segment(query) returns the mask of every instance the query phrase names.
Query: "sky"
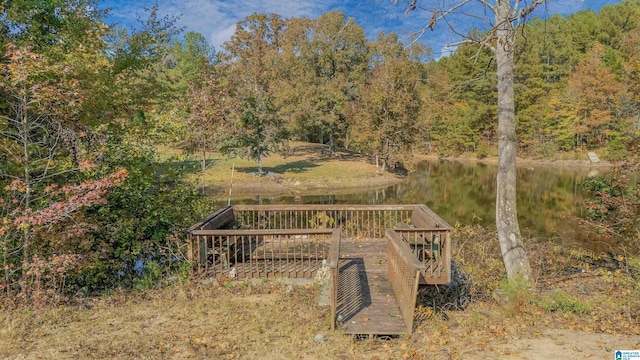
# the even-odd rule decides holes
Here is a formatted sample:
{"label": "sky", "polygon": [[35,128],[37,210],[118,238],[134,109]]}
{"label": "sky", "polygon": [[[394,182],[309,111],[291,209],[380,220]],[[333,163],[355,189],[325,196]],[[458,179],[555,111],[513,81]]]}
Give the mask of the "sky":
{"label": "sky", "polygon": [[[396,32],[404,42],[411,42],[410,34],[421,30],[430,19],[430,13],[419,8],[405,16],[408,0],[396,0],[398,5],[394,6],[394,0],[105,0],[101,2],[101,8],[111,8],[106,23],[129,27],[136,26],[138,16],[144,17],[144,8],[158,4],[160,16],[177,16],[177,26],[184,28],[185,32],[194,31],[201,33],[216,49],[221,50],[222,44],[232,36],[237,22],[254,13],[279,13],[283,18],[302,17],[316,18],[328,11],[336,10],[344,12],[347,17],[353,17],[358,24],[363,27],[368,38],[374,39],[379,32]],[[565,16],[586,9],[591,9],[597,12],[604,5],[617,3],[621,0],[549,0],[532,15],[542,17],[558,14]],[[434,31],[428,30],[418,40],[432,48],[435,58],[447,55],[450,51],[447,45],[460,41],[460,36],[451,31],[445,22],[440,21]],[[472,17],[463,15],[452,17],[450,23],[459,32],[466,33],[474,28],[483,26],[483,18],[491,16],[475,0],[467,8],[461,8],[460,12],[471,13]],[[443,7],[460,0],[422,0],[418,4],[438,4]],[[529,3],[533,0],[521,0],[523,4]]]}

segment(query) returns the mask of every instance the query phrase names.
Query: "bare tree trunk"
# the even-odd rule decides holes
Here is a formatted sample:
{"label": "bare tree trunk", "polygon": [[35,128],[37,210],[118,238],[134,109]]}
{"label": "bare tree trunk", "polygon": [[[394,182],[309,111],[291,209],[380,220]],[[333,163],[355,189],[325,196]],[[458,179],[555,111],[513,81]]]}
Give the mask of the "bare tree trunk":
{"label": "bare tree trunk", "polygon": [[[4,279],[4,283],[5,287],[4,290],[7,294],[8,293],[10,289],[9,285],[10,283],[9,272],[9,266],[8,255],[9,251],[8,242],[8,238],[6,237],[4,238],[3,249],[3,263]],[[1,292],[3,290],[1,289],[0,289]]]}
{"label": "bare tree trunk", "polygon": [[262,159],[261,154],[262,153],[258,152],[257,156],[258,174],[257,174],[260,178],[263,174],[262,165]]}
{"label": "bare tree trunk", "polygon": [[[20,134],[23,147],[23,165],[25,189],[24,202],[24,213],[29,214],[31,202],[31,194],[32,186],[31,181],[29,149],[30,141],[30,127],[27,109],[27,100],[26,97],[21,99],[20,109],[21,111],[21,125]],[[29,262],[30,262],[30,235],[31,231],[29,227],[25,227],[23,230],[23,237],[22,248],[23,256],[21,272],[21,282],[22,292],[26,294],[26,280]]]}
{"label": "bare tree trunk", "polygon": [[202,177],[202,181],[201,192],[204,196],[206,184],[206,151],[204,146],[203,145],[202,152],[202,161],[201,165]]}
{"label": "bare tree trunk", "polygon": [[514,91],[514,56],[513,43],[515,35],[515,30],[511,21],[511,6],[509,0],[497,0],[495,10],[497,34],[497,39],[495,52],[497,64],[498,112],[498,163],[496,209],[496,221],[498,236],[508,279],[512,280],[520,276],[531,281],[531,270],[527,254],[523,244],[517,217],[516,196],[516,133]]}
{"label": "bare tree trunk", "polygon": [[335,126],[331,125],[329,136],[329,145],[330,157],[333,157],[335,152],[334,130],[334,127]]}

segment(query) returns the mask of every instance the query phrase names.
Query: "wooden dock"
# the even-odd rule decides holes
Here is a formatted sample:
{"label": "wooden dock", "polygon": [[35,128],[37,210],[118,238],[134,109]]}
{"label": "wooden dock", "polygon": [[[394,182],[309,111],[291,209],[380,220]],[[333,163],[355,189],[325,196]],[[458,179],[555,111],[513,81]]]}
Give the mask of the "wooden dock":
{"label": "wooden dock", "polygon": [[314,278],[322,268],[329,270],[331,295],[331,329],[357,335],[399,335],[412,333],[418,286],[422,284],[445,284],[451,281],[451,227],[424,205],[392,205],[380,206],[358,205],[275,205],[263,206],[239,205],[221,209],[189,228],[189,256],[196,270],[222,279],[271,278]]}
{"label": "wooden dock", "polygon": [[408,332],[389,277],[387,259],[387,238],[362,240],[342,239],[337,301],[338,327],[348,334],[373,335],[398,335]]}

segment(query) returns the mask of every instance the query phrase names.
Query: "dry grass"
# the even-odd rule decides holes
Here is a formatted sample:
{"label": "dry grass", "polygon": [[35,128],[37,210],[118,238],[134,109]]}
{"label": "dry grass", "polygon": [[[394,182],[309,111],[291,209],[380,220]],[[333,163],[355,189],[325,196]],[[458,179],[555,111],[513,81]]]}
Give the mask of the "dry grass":
{"label": "dry grass", "polygon": [[[537,281],[537,292],[531,292],[505,284],[493,231],[475,227],[456,229],[454,257],[471,282],[471,304],[462,310],[444,306],[444,312],[423,306],[420,312],[420,321],[413,336],[390,339],[356,340],[343,334],[329,332],[329,308],[317,306],[320,289],[314,286],[290,286],[272,282],[225,285],[205,284],[198,279],[163,289],[131,293],[118,293],[100,298],[79,300],[77,304],[32,310],[24,306],[6,307],[0,313],[0,358],[56,359],[67,358],[153,358],[278,359],[479,359],[494,358],[517,359],[611,359],[615,349],[640,349],[640,277],[624,258],[614,261],[576,249],[536,243],[528,244]],[[320,332],[327,335],[326,343],[317,344],[313,337]],[[426,306],[430,299],[422,299]]]}
{"label": "dry grass", "polygon": [[[328,328],[328,314],[325,308],[317,308],[318,289],[271,284],[222,287],[193,283],[165,289],[132,294],[119,294],[87,301],[79,306],[67,306],[37,310],[15,309],[0,316],[4,326],[0,333],[0,347],[4,356],[10,358],[156,358],[195,358],[238,359],[242,358],[261,359],[288,359],[297,357],[303,348],[305,356],[319,358],[333,357],[333,348],[324,344],[316,344],[313,339],[316,333]],[[331,343],[349,347],[349,339],[337,336],[331,339]]]}
{"label": "dry grass", "polygon": [[[230,158],[220,154],[207,154],[206,186],[215,194],[227,193],[231,180],[232,167],[236,166],[233,178],[234,195],[239,196],[257,194],[294,194],[303,190],[306,194],[313,190],[358,188],[386,186],[400,181],[402,179],[389,173],[381,173],[370,160],[358,154],[342,150],[331,157],[326,145],[297,142],[292,142],[290,146],[287,156],[273,154],[263,159],[263,171],[271,174],[261,177],[256,177],[257,166],[255,161],[238,158]],[[202,181],[201,164],[201,154],[185,156],[184,162],[194,169],[189,178],[199,185]],[[182,156],[179,150],[171,148],[160,148],[161,159],[168,159],[172,156]]]}

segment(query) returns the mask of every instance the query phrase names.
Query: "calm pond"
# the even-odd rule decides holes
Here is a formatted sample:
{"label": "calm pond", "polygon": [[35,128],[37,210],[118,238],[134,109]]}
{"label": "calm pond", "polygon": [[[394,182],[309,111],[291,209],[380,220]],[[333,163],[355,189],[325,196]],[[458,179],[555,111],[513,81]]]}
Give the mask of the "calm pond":
{"label": "calm pond", "polygon": [[[354,190],[350,193],[301,196],[285,196],[234,200],[236,204],[409,204],[417,203],[425,204],[452,225],[460,224],[464,225],[478,223],[485,226],[495,226],[495,205],[496,175],[497,167],[493,165],[463,163],[452,161],[427,161],[419,164],[416,169],[402,183],[382,189],[374,190]],[[611,247],[603,237],[585,230],[576,218],[583,216],[582,199],[579,183],[586,177],[604,171],[586,168],[518,167],[518,203],[519,221],[523,235],[528,236],[545,237],[560,244],[576,243],[595,251],[606,251]]]}

